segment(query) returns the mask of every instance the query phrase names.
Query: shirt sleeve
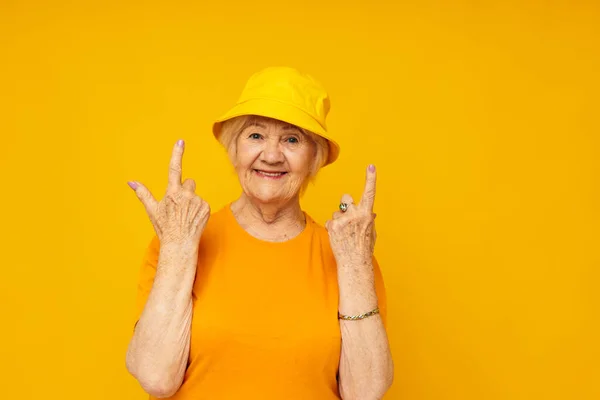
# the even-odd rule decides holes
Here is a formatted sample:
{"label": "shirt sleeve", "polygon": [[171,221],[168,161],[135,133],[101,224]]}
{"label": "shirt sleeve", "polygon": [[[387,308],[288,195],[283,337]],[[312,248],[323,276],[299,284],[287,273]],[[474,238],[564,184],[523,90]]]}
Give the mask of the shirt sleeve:
{"label": "shirt sleeve", "polygon": [[150,242],[144,254],[140,269],[137,289],[135,310],[134,319],[134,328],[140,318],[153,285],[157,267],[160,244],[158,237],[155,235]]}
{"label": "shirt sleeve", "polygon": [[378,299],[378,305],[380,312],[381,317],[385,327],[387,327],[387,299],[385,286],[382,273],[379,265],[374,255],[373,258],[373,262],[375,285],[376,292]]}

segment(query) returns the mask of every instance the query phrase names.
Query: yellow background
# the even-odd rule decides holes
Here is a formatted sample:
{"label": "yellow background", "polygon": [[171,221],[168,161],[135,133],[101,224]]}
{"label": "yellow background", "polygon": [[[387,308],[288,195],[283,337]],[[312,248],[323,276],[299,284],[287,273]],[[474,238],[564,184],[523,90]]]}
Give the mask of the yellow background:
{"label": "yellow background", "polygon": [[386,399],[600,399],[599,144],[600,4],[594,1],[448,2],[267,1],[167,2],[40,2],[3,0],[0,4],[0,170],[2,222],[0,296],[0,380],[4,399],[143,399],[145,395],[125,370],[124,356],[131,333],[136,281],[142,254],[152,234],[151,225],[126,180],[142,180],[160,197],[166,185],[168,161],[173,142],[185,138],[184,176],[196,178],[199,192],[216,210],[239,194],[237,180],[224,154],[210,134],[210,122],[233,104],[249,75],[268,65],[289,65],[312,74],[325,85],[333,98],[329,126],[343,148],[339,162],[324,169],[303,200],[304,208],[322,223],[333,213],[343,192],[361,195],[366,164],[374,162],[379,172],[376,206],[379,237],[376,252],[383,269],[389,297],[389,333],[396,366],[394,384]]}

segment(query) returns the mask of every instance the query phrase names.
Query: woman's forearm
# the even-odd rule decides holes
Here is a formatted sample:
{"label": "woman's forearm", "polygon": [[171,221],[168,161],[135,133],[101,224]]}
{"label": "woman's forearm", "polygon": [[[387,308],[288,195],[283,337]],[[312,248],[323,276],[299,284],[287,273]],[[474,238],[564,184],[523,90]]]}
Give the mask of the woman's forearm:
{"label": "woman's forearm", "polygon": [[152,288],[128,349],[126,361],[128,370],[140,383],[144,390],[156,397],[168,397],[174,394],[181,385],[186,370],[189,353],[192,316],[192,289],[195,277],[198,252],[197,246],[161,246],[156,273]]}
{"label": "woman's forearm", "polygon": [[[389,347],[386,331],[380,315],[376,315],[360,320],[349,321],[340,319],[340,325],[342,340],[342,346],[339,370],[339,382],[340,394],[344,400],[352,400],[357,399],[364,400],[381,399],[383,395],[391,385],[393,378],[393,363]],[[346,265],[338,268],[338,279],[340,295],[339,313],[346,315],[357,315],[373,310],[377,305],[377,296],[375,288],[373,269],[372,265]]]}

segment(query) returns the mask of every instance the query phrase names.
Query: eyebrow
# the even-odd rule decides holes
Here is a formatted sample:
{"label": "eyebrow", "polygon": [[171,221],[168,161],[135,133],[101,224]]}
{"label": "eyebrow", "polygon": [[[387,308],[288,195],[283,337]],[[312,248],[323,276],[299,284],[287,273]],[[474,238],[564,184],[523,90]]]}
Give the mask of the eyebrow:
{"label": "eyebrow", "polygon": [[260,127],[264,129],[266,129],[266,126],[258,122],[253,122],[255,121],[251,122],[246,125],[245,125],[243,129],[245,129],[252,126],[256,126]]}
{"label": "eyebrow", "polygon": [[295,130],[299,132],[297,133],[303,134],[303,133],[300,128],[297,127],[293,125],[288,125],[284,127],[283,130]]}
{"label": "eyebrow", "polygon": [[294,125],[288,124],[290,125],[286,125],[283,129],[285,131],[296,131],[298,135],[299,135],[304,138],[308,137],[307,136],[305,132],[300,128]]}
{"label": "eyebrow", "polygon": [[[298,132],[299,134],[304,135],[304,132],[299,128],[293,125],[289,124],[285,126],[284,125],[283,130],[287,131],[290,130],[294,130]],[[261,128],[266,129],[266,126],[256,121],[254,121],[249,123],[242,129],[244,130],[249,127],[253,126],[257,126]]]}

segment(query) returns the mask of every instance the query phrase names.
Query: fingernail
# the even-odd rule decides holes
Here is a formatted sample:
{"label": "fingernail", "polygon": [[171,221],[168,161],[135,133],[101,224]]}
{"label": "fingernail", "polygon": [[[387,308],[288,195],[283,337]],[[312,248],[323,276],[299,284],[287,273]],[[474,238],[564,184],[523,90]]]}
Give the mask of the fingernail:
{"label": "fingernail", "polygon": [[181,140],[178,140],[177,144],[179,147],[183,147],[184,145],[184,140],[180,139]]}
{"label": "fingernail", "polygon": [[375,172],[375,165],[371,164],[370,164],[368,168],[370,172]]}
{"label": "fingernail", "polygon": [[138,186],[137,182],[129,181],[127,182],[130,187],[134,190],[136,190]]}

